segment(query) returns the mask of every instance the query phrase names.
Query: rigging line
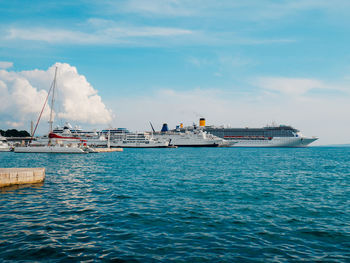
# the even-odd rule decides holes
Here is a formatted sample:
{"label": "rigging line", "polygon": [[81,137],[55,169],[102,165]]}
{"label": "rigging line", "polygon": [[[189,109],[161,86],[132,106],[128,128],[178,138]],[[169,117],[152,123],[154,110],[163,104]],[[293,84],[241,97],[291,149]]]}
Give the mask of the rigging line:
{"label": "rigging line", "polygon": [[31,134],[32,139],[33,139],[37,128],[40,121],[41,117],[46,105],[50,94],[52,89],[53,89],[54,82],[52,82],[51,86],[48,93],[43,106],[40,113],[37,121],[36,124],[35,128],[32,135]]}
{"label": "rigging line", "polygon": [[50,88],[47,96],[45,100],[44,104],[40,113],[35,127],[32,135],[32,140],[34,136],[40,120],[43,112],[47,103],[49,95],[50,95],[52,88],[53,83]]}

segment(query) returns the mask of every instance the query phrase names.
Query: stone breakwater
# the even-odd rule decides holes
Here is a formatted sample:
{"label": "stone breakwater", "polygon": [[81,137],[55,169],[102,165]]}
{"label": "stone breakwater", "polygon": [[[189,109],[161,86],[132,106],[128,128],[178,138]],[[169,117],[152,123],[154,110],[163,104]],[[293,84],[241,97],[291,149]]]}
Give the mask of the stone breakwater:
{"label": "stone breakwater", "polygon": [[45,178],[45,168],[0,168],[0,187],[10,186],[13,185],[30,184],[43,182]]}

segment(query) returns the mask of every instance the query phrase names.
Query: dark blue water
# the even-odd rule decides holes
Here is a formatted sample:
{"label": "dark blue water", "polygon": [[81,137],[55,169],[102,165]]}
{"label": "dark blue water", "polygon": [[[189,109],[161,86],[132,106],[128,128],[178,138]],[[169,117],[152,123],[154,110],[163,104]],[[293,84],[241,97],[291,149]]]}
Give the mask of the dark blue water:
{"label": "dark blue water", "polygon": [[0,261],[35,261],[64,262],[68,261],[157,262],[284,262],[298,261],[350,262],[350,148],[328,148],[316,147],[303,149],[214,148],[192,149],[133,149],[118,153],[106,153],[81,155],[0,153],[0,167],[47,167],[45,184],[33,187],[8,188],[0,190]]}

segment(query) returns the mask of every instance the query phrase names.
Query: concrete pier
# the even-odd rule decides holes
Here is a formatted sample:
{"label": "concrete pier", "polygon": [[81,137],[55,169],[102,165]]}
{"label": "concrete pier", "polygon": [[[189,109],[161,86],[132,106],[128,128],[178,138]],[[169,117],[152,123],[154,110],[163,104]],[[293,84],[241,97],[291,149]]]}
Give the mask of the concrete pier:
{"label": "concrete pier", "polygon": [[123,148],[94,148],[93,150],[96,152],[122,152],[123,150]]}
{"label": "concrete pier", "polygon": [[0,168],[0,187],[10,186],[12,185],[31,184],[43,182],[45,178],[45,168]]}

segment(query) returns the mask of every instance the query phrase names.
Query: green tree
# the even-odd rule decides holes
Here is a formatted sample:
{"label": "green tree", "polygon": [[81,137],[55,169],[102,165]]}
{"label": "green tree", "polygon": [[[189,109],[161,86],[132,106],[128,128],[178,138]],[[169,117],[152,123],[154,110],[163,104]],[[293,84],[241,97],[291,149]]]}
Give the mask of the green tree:
{"label": "green tree", "polygon": [[9,137],[27,137],[31,135],[26,131],[24,130],[19,131],[15,129],[9,129],[5,131],[1,130],[0,131],[2,136]]}

